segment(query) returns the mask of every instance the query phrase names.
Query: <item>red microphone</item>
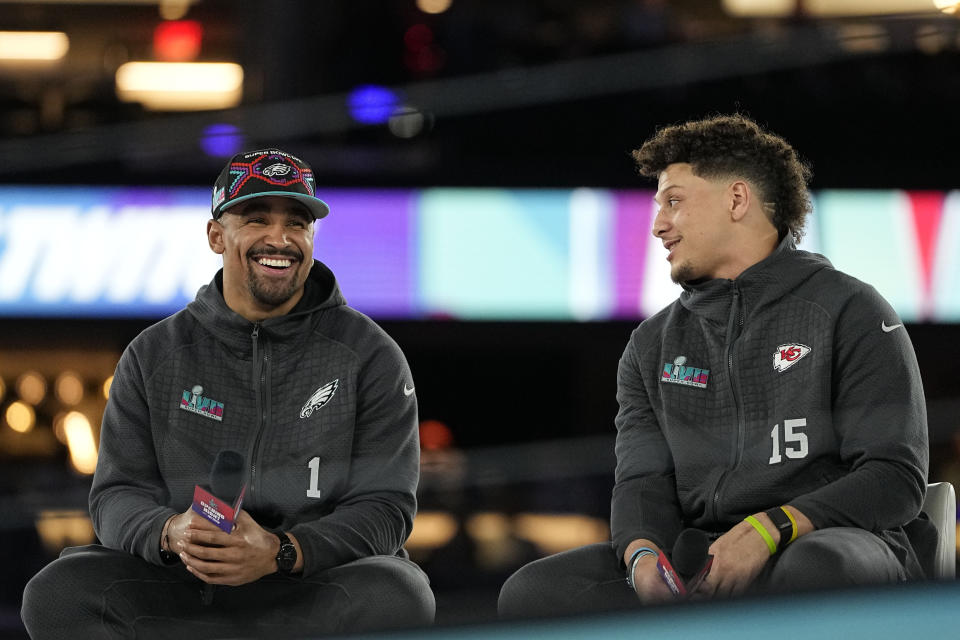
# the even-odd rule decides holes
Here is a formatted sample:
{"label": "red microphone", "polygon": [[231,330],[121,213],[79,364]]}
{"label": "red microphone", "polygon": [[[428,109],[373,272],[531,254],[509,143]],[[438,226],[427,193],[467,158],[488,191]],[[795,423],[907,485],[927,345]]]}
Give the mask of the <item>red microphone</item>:
{"label": "red microphone", "polygon": [[[245,489],[244,477],[245,473],[245,459],[242,454],[231,450],[221,450],[217,454],[210,473],[209,488],[196,484],[192,506],[193,510],[228,534],[232,532],[235,520],[243,500]],[[214,595],[214,585],[206,583],[201,591],[201,601],[206,607],[212,603]]]}
{"label": "red microphone", "polygon": [[658,556],[657,569],[665,583],[674,595],[681,598],[692,594],[709,573],[712,566],[713,556],[709,554],[709,548],[711,541],[707,533],[700,529],[684,529],[678,536],[672,551],[673,563],[664,552]]}
{"label": "red microphone", "polygon": [[222,450],[216,456],[210,475],[209,488],[201,485],[196,485],[193,500],[192,509],[227,533],[232,532],[235,519],[243,500],[245,489],[244,479],[245,465],[244,456],[236,451]]}

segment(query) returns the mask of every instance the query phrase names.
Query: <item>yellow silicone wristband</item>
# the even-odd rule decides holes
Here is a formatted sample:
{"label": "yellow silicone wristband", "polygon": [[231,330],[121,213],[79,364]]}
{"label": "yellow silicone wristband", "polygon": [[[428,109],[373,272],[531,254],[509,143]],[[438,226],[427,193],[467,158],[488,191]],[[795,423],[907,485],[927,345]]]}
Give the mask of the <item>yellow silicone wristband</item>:
{"label": "yellow silicone wristband", "polygon": [[788,509],[784,507],[780,507],[782,511],[786,514],[792,525],[792,534],[787,544],[791,543],[797,538],[798,534],[798,526],[794,517]]}
{"label": "yellow silicone wristband", "polygon": [[771,556],[775,554],[777,550],[777,546],[771,535],[759,521],[752,515],[745,518],[746,523],[747,522],[759,533],[766,543]]}

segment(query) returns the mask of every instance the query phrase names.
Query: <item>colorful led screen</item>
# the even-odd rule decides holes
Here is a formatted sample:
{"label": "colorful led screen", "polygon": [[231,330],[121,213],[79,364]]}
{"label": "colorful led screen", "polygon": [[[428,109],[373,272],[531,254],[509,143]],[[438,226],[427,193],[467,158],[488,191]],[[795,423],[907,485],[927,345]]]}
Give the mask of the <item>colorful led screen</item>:
{"label": "colorful led screen", "polygon": [[[664,249],[650,233],[654,207],[650,190],[441,188],[433,189],[321,189],[333,213],[317,224],[315,257],[331,266],[350,305],[378,318],[489,320],[575,320],[638,319],[654,313],[678,296],[679,288],[670,281]],[[207,246],[205,231],[209,216],[209,191],[201,188],[0,187],[0,316],[161,317],[182,308],[219,268],[221,261]],[[839,268],[875,286],[892,303],[905,321],[960,322],[960,192],[850,191],[815,192],[815,209],[800,247],[825,254]]]}

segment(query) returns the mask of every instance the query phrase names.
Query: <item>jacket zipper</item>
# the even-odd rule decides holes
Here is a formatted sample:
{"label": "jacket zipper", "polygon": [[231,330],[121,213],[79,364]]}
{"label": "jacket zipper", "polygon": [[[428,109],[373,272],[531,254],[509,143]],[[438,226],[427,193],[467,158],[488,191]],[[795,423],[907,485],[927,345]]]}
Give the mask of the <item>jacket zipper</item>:
{"label": "jacket zipper", "polygon": [[728,340],[726,350],[726,356],[727,372],[730,385],[730,390],[733,397],[737,422],[737,437],[732,466],[721,474],[716,486],[712,503],[713,519],[715,523],[718,519],[720,495],[723,484],[729,471],[736,468],[740,464],[745,436],[745,419],[741,404],[738,382],[735,371],[735,346],[741,334],[744,323],[744,317],[741,305],[741,294],[738,287],[734,284],[730,321],[728,325]]}
{"label": "jacket zipper", "polygon": [[261,362],[259,338],[260,324],[255,322],[252,334],[253,350],[252,362],[254,379],[257,385],[256,398],[256,410],[258,418],[257,432],[250,455],[250,480],[248,486],[250,504],[254,502],[257,478],[257,456],[264,425],[264,390],[265,368]]}

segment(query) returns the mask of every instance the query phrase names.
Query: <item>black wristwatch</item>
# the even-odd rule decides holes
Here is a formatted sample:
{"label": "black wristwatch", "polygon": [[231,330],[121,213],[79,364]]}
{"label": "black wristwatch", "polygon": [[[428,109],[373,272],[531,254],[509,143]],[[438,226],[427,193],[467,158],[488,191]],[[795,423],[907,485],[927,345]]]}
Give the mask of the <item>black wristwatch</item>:
{"label": "black wristwatch", "polygon": [[764,512],[771,520],[780,534],[777,551],[782,551],[793,539],[796,533],[794,523],[782,507],[777,507]]}
{"label": "black wristwatch", "polygon": [[298,556],[296,548],[284,531],[276,533],[280,541],[280,547],[276,556],[277,568],[278,574],[287,575],[291,574],[297,561]]}

